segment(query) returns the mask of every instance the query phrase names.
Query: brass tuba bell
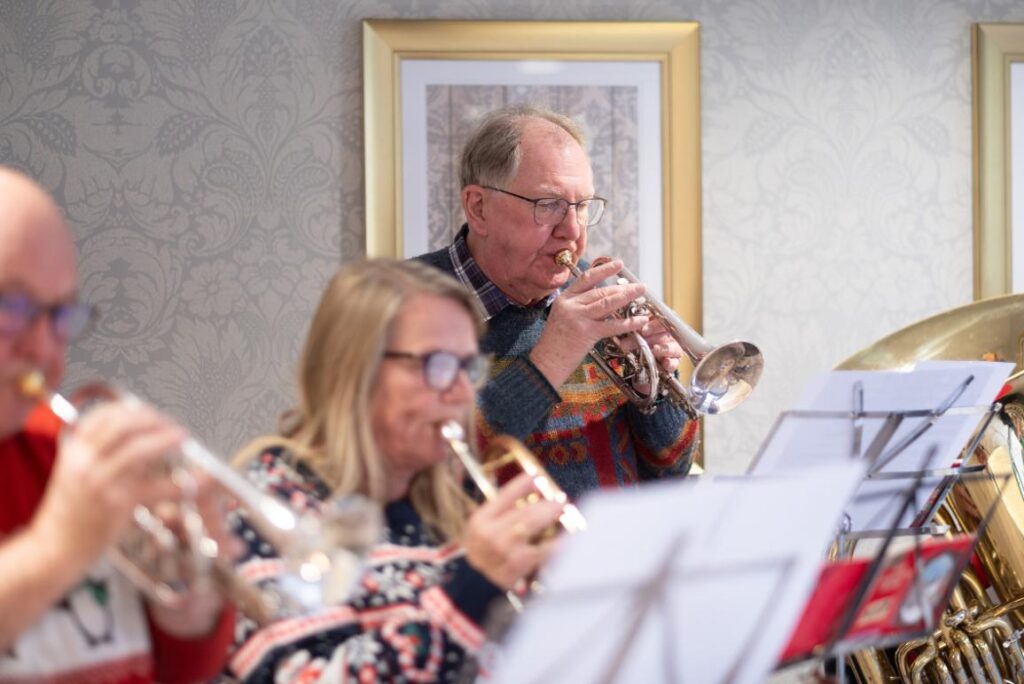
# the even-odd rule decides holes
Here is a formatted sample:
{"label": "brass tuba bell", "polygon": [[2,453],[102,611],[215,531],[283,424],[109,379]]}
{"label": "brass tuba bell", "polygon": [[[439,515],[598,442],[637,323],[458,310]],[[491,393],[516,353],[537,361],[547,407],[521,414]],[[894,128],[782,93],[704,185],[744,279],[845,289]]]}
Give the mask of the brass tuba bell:
{"label": "brass tuba bell", "polygon": [[[617,339],[610,338],[600,341],[591,354],[595,362],[609,377],[626,397],[645,413],[653,412],[659,399],[665,398],[682,408],[692,417],[722,413],[730,410],[744,401],[757,384],[763,369],[763,356],[757,347],[749,342],[735,341],[716,347],[710,344],[666,305],[650,294],[636,300],[619,312],[620,317],[646,315],[659,320],[680,345],[694,367],[689,383],[685,385],[658,364],[646,341],[637,333],[630,333],[634,351],[626,351]],[[571,250],[558,251],[554,258],[557,264],[569,269],[576,278],[583,272],[576,266]],[[639,283],[638,279],[624,266],[617,277],[620,283]],[[599,256],[592,265],[597,266],[611,259]]]}

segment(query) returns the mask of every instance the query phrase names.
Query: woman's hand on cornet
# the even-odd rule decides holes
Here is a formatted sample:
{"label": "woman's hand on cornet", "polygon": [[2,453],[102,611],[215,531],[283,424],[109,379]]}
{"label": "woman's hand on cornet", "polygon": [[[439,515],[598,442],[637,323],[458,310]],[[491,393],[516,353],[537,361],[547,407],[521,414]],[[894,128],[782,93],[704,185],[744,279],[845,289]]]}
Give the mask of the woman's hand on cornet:
{"label": "woman's hand on cornet", "polygon": [[519,581],[533,576],[550,554],[555,540],[537,541],[543,531],[556,522],[562,511],[562,504],[546,501],[524,505],[519,502],[534,490],[533,479],[524,472],[501,488],[494,499],[483,504],[470,516],[462,542],[469,564],[500,588],[506,590],[512,589]]}
{"label": "woman's hand on cornet", "polygon": [[617,274],[624,264],[619,260],[613,260],[587,270],[559,295],[552,306],[544,331],[530,354],[531,361],[555,388],[559,388],[599,340],[641,330],[650,320],[645,316],[623,318],[615,317],[615,312],[645,293],[645,286],[640,283],[619,284],[598,286],[602,281]]}

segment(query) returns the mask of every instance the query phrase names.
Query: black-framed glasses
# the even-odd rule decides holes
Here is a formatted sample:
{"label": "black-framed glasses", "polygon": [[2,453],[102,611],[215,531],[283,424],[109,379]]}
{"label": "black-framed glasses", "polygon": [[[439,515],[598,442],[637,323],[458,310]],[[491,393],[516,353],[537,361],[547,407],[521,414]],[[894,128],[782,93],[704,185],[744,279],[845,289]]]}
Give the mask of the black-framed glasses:
{"label": "black-framed glasses", "polygon": [[430,388],[440,391],[446,391],[454,385],[460,370],[465,371],[467,377],[473,387],[478,388],[486,381],[490,365],[490,355],[477,353],[462,357],[450,351],[433,351],[420,354],[392,350],[384,351],[384,358],[415,360],[421,362],[424,380]]}
{"label": "black-framed glasses", "polygon": [[532,204],[535,223],[544,226],[553,226],[562,222],[570,206],[575,208],[577,223],[582,226],[592,226],[598,223],[603,215],[607,200],[601,197],[593,197],[573,202],[560,198],[551,197],[543,198],[530,198],[493,186],[485,185],[481,187],[511,196]]}
{"label": "black-framed glasses", "polygon": [[41,305],[32,300],[28,295],[17,293],[0,293],[0,335],[16,335],[26,332],[35,322],[39,316],[46,315],[49,320],[53,334],[62,342],[66,343],[75,339],[85,332],[98,315],[94,306],[77,302],[68,302],[50,305]]}

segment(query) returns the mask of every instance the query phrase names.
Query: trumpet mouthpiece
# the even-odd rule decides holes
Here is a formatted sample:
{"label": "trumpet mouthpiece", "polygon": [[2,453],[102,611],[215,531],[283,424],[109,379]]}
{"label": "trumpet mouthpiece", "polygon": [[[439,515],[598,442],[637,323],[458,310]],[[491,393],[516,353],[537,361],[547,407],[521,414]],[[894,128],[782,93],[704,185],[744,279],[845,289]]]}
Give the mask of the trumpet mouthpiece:
{"label": "trumpet mouthpiece", "polygon": [[456,420],[448,420],[441,425],[440,433],[443,438],[449,441],[455,440],[460,441],[464,440],[465,432],[462,426]]}
{"label": "trumpet mouthpiece", "polygon": [[44,375],[41,370],[36,369],[22,376],[18,381],[18,389],[24,396],[34,398],[41,398],[45,393],[46,388]]}
{"label": "trumpet mouthpiece", "polygon": [[555,262],[559,265],[570,269],[576,265],[571,250],[567,249],[563,249],[556,253],[554,257]]}

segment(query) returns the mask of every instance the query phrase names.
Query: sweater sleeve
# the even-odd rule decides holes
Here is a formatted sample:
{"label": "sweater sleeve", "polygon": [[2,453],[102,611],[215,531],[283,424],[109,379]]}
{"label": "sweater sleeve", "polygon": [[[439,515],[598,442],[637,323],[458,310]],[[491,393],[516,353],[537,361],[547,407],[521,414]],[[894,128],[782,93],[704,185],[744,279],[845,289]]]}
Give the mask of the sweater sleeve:
{"label": "sweater sleeve", "polygon": [[561,399],[560,395],[526,355],[519,355],[511,358],[507,366],[494,376],[480,392],[478,399],[478,426],[481,436],[487,438],[502,434],[509,434],[521,441],[533,432]]}
{"label": "sweater sleeve", "polygon": [[627,405],[627,416],[637,453],[638,478],[642,481],[671,477],[682,477],[688,473],[698,450],[700,442],[700,421],[690,419],[685,411],[665,401],[651,415],[645,415],[632,404]]}

